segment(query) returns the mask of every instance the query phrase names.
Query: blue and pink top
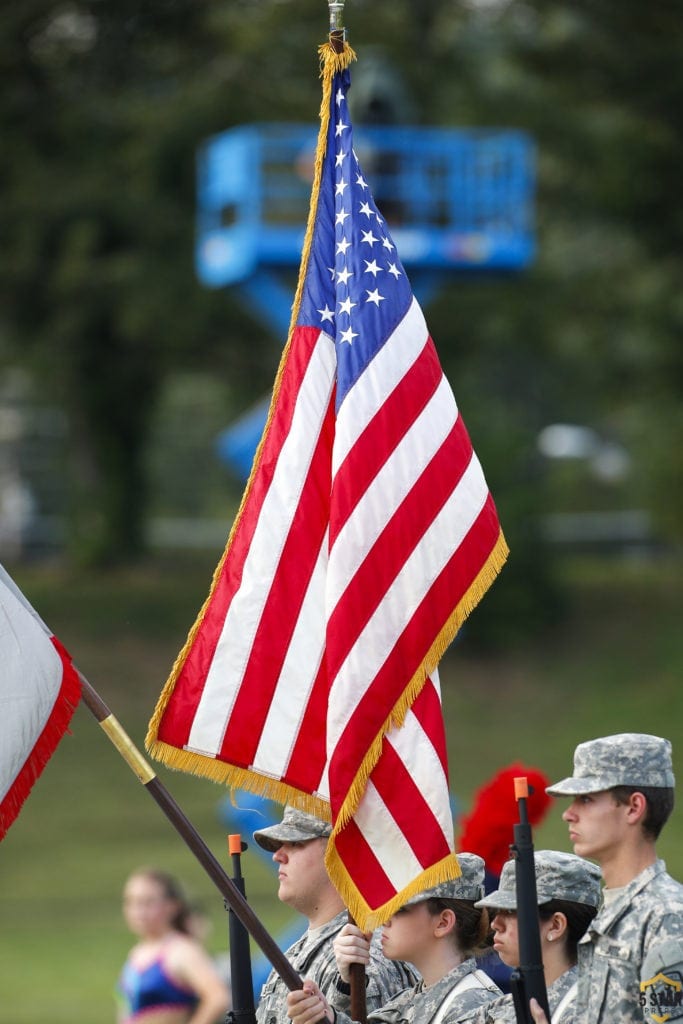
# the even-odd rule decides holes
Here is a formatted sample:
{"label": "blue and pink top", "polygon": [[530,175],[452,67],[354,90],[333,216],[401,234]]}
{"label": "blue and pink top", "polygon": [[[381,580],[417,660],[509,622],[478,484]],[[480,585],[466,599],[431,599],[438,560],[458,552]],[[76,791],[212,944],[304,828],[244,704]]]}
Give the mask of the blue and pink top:
{"label": "blue and pink top", "polygon": [[140,1020],[148,1010],[157,1009],[182,1007],[194,1010],[200,1000],[193,991],[171,978],[164,968],[164,955],[162,950],[157,957],[143,968],[136,966],[130,959],[126,961],[119,979],[118,992],[123,999],[128,1016],[124,1018],[126,1022]]}

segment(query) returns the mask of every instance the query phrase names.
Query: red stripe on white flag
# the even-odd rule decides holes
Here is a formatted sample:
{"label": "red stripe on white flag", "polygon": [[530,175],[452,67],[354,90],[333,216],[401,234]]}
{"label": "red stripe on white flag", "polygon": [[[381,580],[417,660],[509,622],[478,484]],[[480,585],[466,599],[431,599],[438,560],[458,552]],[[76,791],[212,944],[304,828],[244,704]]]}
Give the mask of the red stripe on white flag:
{"label": "red stripe on white flag", "polygon": [[80,681],[67,652],[41,621],[9,576],[0,566],[0,705],[2,709],[0,716],[0,839],[5,835],[67,728],[80,696]]}

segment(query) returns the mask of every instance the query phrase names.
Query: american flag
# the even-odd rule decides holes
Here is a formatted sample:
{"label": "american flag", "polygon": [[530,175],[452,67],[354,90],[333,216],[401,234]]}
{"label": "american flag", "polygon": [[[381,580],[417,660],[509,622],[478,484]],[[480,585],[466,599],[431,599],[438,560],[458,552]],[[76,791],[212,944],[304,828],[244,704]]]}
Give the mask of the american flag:
{"label": "american flag", "polygon": [[349,72],[327,68],[316,176],[291,332],[277,377],[269,417],[243,501],[207,599],[158,703],[147,738],[149,750],[166,763],[299,805],[334,821],[327,869],[360,926],[369,927],[387,918],[410,894],[456,873],[444,726],[436,667],[442,654],[505,560],[507,550],[485,479],[386,224],[373,199],[354,152],[347,99]]}

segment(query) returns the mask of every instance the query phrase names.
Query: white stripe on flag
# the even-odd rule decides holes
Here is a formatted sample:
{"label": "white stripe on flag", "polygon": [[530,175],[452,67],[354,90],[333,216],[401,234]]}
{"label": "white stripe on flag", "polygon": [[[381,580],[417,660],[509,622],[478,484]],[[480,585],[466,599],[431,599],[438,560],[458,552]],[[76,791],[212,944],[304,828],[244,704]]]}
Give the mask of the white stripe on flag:
{"label": "white stripe on flag", "polygon": [[[448,782],[443,770],[441,762],[428,734],[424,731],[412,711],[408,711],[403,729],[391,731],[387,738],[396,751],[399,758],[405,765],[417,788],[421,793],[438,821],[447,843],[453,848],[452,820],[450,814]],[[415,755],[419,749],[419,756]]]}
{"label": "white stripe on flag", "polygon": [[374,855],[394,887],[398,891],[413,880],[422,872],[423,868],[413,851],[404,834],[374,785],[370,776],[362,799],[354,815],[354,821]]}
{"label": "white stripe on flag", "polygon": [[272,481],[263,503],[244,566],[243,580],[261,580],[261,587],[240,588],[234,596],[226,617],[193,722],[186,748],[214,756],[220,748],[248,660],[281,553],[291,525],[329,403],[335,380],[335,350],[329,336],[321,334],[310,359],[296,402],[291,427],[281,449]]}
{"label": "white stripe on flag", "polygon": [[489,492],[478,459],[473,454],[467,469],[449,498],[404,564],[350,650],[332,683],[330,694],[330,714],[328,720],[328,749],[334,749],[365,690],[362,681],[370,685],[393,648],[399,636],[424,598],[427,591],[459,546],[486,502]]}
{"label": "white stripe on flag", "polygon": [[423,350],[429,336],[427,326],[421,309],[414,298],[405,316],[347,395],[337,413],[332,469],[333,478],[346,456],[376,413],[413,365]]}
{"label": "white stripe on flag", "polygon": [[331,551],[326,600],[330,614],[380,534],[452,429],[457,420],[457,410],[448,381],[443,377],[437,389],[412,426],[393,451],[358,502],[344,525],[338,533]]}
{"label": "white stripe on flag", "polygon": [[326,530],[319,554],[285,658],[252,765],[253,770],[281,779],[287,766],[292,748],[298,736],[310,694],[323,656],[325,633],[325,613],[321,599],[327,567],[327,552],[328,534]]}

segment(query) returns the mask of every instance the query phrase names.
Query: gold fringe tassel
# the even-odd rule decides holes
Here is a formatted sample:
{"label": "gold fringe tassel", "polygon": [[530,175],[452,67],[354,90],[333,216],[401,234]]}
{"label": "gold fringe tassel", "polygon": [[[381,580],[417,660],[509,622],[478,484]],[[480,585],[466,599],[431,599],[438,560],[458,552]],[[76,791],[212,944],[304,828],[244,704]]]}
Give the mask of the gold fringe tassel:
{"label": "gold fringe tassel", "polygon": [[326,855],[326,865],[328,874],[350,913],[361,930],[370,931],[384,923],[412,897],[435,885],[458,878],[462,873],[455,854],[449,854],[438,863],[425,870],[396,896],[382,905],[373,908],[363,899],[340,858],[333,843],[328,843]]}

